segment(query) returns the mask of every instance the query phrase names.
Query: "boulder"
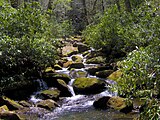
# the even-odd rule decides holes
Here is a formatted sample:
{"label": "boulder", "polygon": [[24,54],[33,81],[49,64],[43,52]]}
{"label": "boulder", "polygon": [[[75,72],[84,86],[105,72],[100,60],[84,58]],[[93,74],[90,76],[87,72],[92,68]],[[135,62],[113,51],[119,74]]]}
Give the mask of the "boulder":
{"label": "boulder", "polygon": [[93,106],[97,109],[103,109],[104,110],[109,108],[109,106],[107,106],[108,100],[112,97],[108,96],[103,96],[105,97],[102,97],[98,99],[95,101],[94,100]]}
{"label": "boulder", "polygon": [[86,60],[86,63],[89,64],[104,64],[105,62],[105,58],[101,57],[103,56],[97,56],[99,57],[94,57]]}
{"label": "boulder", "polygon": [[57,86],[58,90],[60,90],[60,96],[63,97],[71,97],[72,95],[67,85],[63,80],[59,79],[56,81],[58,81],[58,85]]}
{"label": "boulder", "polygon": [[83,61],[82,57],[78,55],[74,55],[73,57],[72,55],[72,60],[75,62],[82,63]]}
{"label": "boulder", "polygon": [[122,72],[119,70],[118,70],[114,72],[108,76],[108,79],[116,81],[118,81],[116,80],[122,76]]}
{"label": "boulder", "polygon": [[58,103],[50,99],[46,99],[48,100],[43,100],[37,103],[36,106],[39,107],[46,109],[51,111],[57,107],[59,107]]}
{"label": "boulder", "polygon": [[63,66],[64,68],[68,68],[73,62],[72,61],[68,61],[64,63]]}
{"label": "boulder", "polygon": [[36,96],[40,97],[42,99],[52,99],[56,101],[58,100],[60,95],[60,91],[56,88],[50,88],[50,89],[42,91]]}
{"label": "boulder", "polygon": [[9,111],[8,107],[5,105],[4,105],[0,107],[0,113],[7,111]]}
{"label": "boulder", "polygon": [[96,71],[96,76],[102,78],[107,78],[110,74],[114,72],[113,70],[105,70],[97,72]]}
{"label": "boulder", "polygon": [[97,73],[95,72],[106,70],[112,70],[113,68],[113,67],[109,65],[106,65],[102,66],[92,67],[85,70],[91,75],[95,75]]}
{"label": "boulder", "polygon": [[79,69],[80,69],[85,67],[83,63],[72,63],[68,69],[71,70],[72,68]]}
{"label": "boulder", "polygon": [[15,101],[10,99],[5,96],[1,96],[0,99],[0,106],[4,105],[8,105],[6,106],[10,109],[8,110],[16,110],[21,109],[24,107],[22,106],[18,103]]}
{"label": "boulder", "polygon": [[78,51],[81,53],[86,51],[90,49],[88,46],[88,45],[85,44],[80,42],[76,42],[72,45],[75,47],[78,47]]}
{"label": "boulder", "polygon": [[59,73],[50,73],[52,74],[47,74],[43,75],[43,79],[47,84],[49,87],[56,87],[57,83],[57,79],[61,79],[65,81],[67,85],[71,79],[70,78],[67,74]]}
{"label": "boulder", "polygon": [[127,98],[117,97],[112,97],[108,100],[107,105],[111,108],[112,108],[116,110],[119,110],[120,112],[127,113],[131,112],[133,109],[133,102],[129,100],[125,99]]}
{"label": "boulder", "polygon": [[78,52],[78,48],[76,47],[70,46],[66,46],[62,48],[62,55],[65,56],[70,56],[74,54],[77,54]]}
{"label": "boulder", "polygon": [[116,96],[111,97],[109,96],[105,96],[101,98],[100,98],[93,103],[93,106],[98,109],[107,109],[111,108],[113,109],[121,111],[119,112],[127,113],[131,112],[133,109],[133,102],[125,98],[120,97]]}
{"label": "boulder", "polygon": [[72,69],[69,74],[71,77],[72,78],[76,79],[75,78],[87,77],[88,75],[89,74],[85,71]]}
{"label": "boulder", "polygon": [[73,88],[76,94],[94,94],[102,92],[105,88],[105,84],[106,86],[105,82],[100,80],[96,78],[77,78],[73,83]]}

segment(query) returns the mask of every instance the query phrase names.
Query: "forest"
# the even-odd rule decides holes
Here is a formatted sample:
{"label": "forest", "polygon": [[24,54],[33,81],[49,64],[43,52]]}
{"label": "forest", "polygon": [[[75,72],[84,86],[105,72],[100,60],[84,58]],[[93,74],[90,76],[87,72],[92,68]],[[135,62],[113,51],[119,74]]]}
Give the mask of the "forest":
{"label": "forest", "polygon": [[159,0],[0,0],[0,119],[9,120],[71,120],[86,120],[94,118],[94,120],[159,120],[160,118],[160,4]]}

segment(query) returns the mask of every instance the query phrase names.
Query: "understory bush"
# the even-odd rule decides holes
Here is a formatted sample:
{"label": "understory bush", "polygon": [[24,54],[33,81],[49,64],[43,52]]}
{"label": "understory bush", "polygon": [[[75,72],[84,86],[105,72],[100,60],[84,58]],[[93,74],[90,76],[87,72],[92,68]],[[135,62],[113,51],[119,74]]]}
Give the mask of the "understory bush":
{"label": "understory bush", "polygon": [[17,9],[12,8],[10,5],[5,2],[2,3],[0,7],[0,69],[0,92],[6,86],[10,84],[15,84],[13,83],[19,81],[23,82],[23,80],[27,80],[35,78],[40,77],[42,70],[46,67],[52,64],[54,64],[55,60],[57,57],[57,49],[56,47],[58,43],[55,38],[58,36],[54,36],[53,32],[58,30],[56,24],[51,23],[50,21],[50,17],[46,12],[42,11],[41,7],[37,2],[27,3],[22,7]]}

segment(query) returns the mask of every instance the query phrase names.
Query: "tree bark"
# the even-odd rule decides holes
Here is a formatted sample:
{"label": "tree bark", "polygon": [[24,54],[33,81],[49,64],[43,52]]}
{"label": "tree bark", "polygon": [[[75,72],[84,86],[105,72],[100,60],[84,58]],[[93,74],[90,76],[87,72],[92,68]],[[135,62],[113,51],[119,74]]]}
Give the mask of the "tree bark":
{"label": "tree bark", "polygon": [[126,11],[131,12],[132,12],[132,10],[130,0],[125,0]]}

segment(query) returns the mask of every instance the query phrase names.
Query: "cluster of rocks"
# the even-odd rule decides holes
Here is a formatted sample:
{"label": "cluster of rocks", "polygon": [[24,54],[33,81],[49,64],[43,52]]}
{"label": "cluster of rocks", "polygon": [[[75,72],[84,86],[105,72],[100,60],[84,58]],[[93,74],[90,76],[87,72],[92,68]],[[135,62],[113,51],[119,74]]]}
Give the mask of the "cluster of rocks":
{"label": "cluster of rocks", "polygon": [[[46,68],[44,71],[42,76],[48,87],[48,88],[40,92],[35,96],[41,99],[40,101],[35,104],[24,101],[17,102],[10,99],[4,96],[0,96],[0,118],[3,119],[10,119],[14,120],[23,119],[17,114],[16,110],[20,111],[25,108],[34,107],[38,107],[46,109],[50,111],[54,110],[55,108],[60,106],[58,102],[59,102],[60,98],[67,97],[71,97],[72,93],[68,85],[71,80],[71,79],[75,79],[72,85],[72,86],[74,90],[75,94],[96,94],[101,92],[105,90],[107,85],[110,84],[105,81],[106,80],[102,80],[99,78],[104,78],[108,79],[115,80],[122,75],[121,71],[117,70],[116,65],[106,64],[106,62],[105,55],[100,51],[91,51],[89,52],[90,49],[86,44],[82,43],[82,39],[79,37],[74,37],[76,38],[72,38],[72,40],[68,39],[64,41],[60,41],[63,43],[60,52],[61,59],[57,60],[56,64]],[[115,108],[113,109],[119,110],[125,113],[126,113],[130,112],[133,108],[133,103],[131,102],[126,102],[126,99],[118,97],[110,97],[106,96],[98,99],[93,104],[95,108],[102,109]],[[69,70],[69,75],[62,73],[56,72],[56,70],[63,70],[61,69],[65,68]],[[90,75],[97,76],[93,78],[88,77],[88,73]],[[87,64],[94,64],[88,67],[87,68]],[[81,68],[85,68],[85,71],[81,70]],[[85,62],[83,58],[84,57],[86,58]],[[68,57],[72,57],[69,60]]]}

